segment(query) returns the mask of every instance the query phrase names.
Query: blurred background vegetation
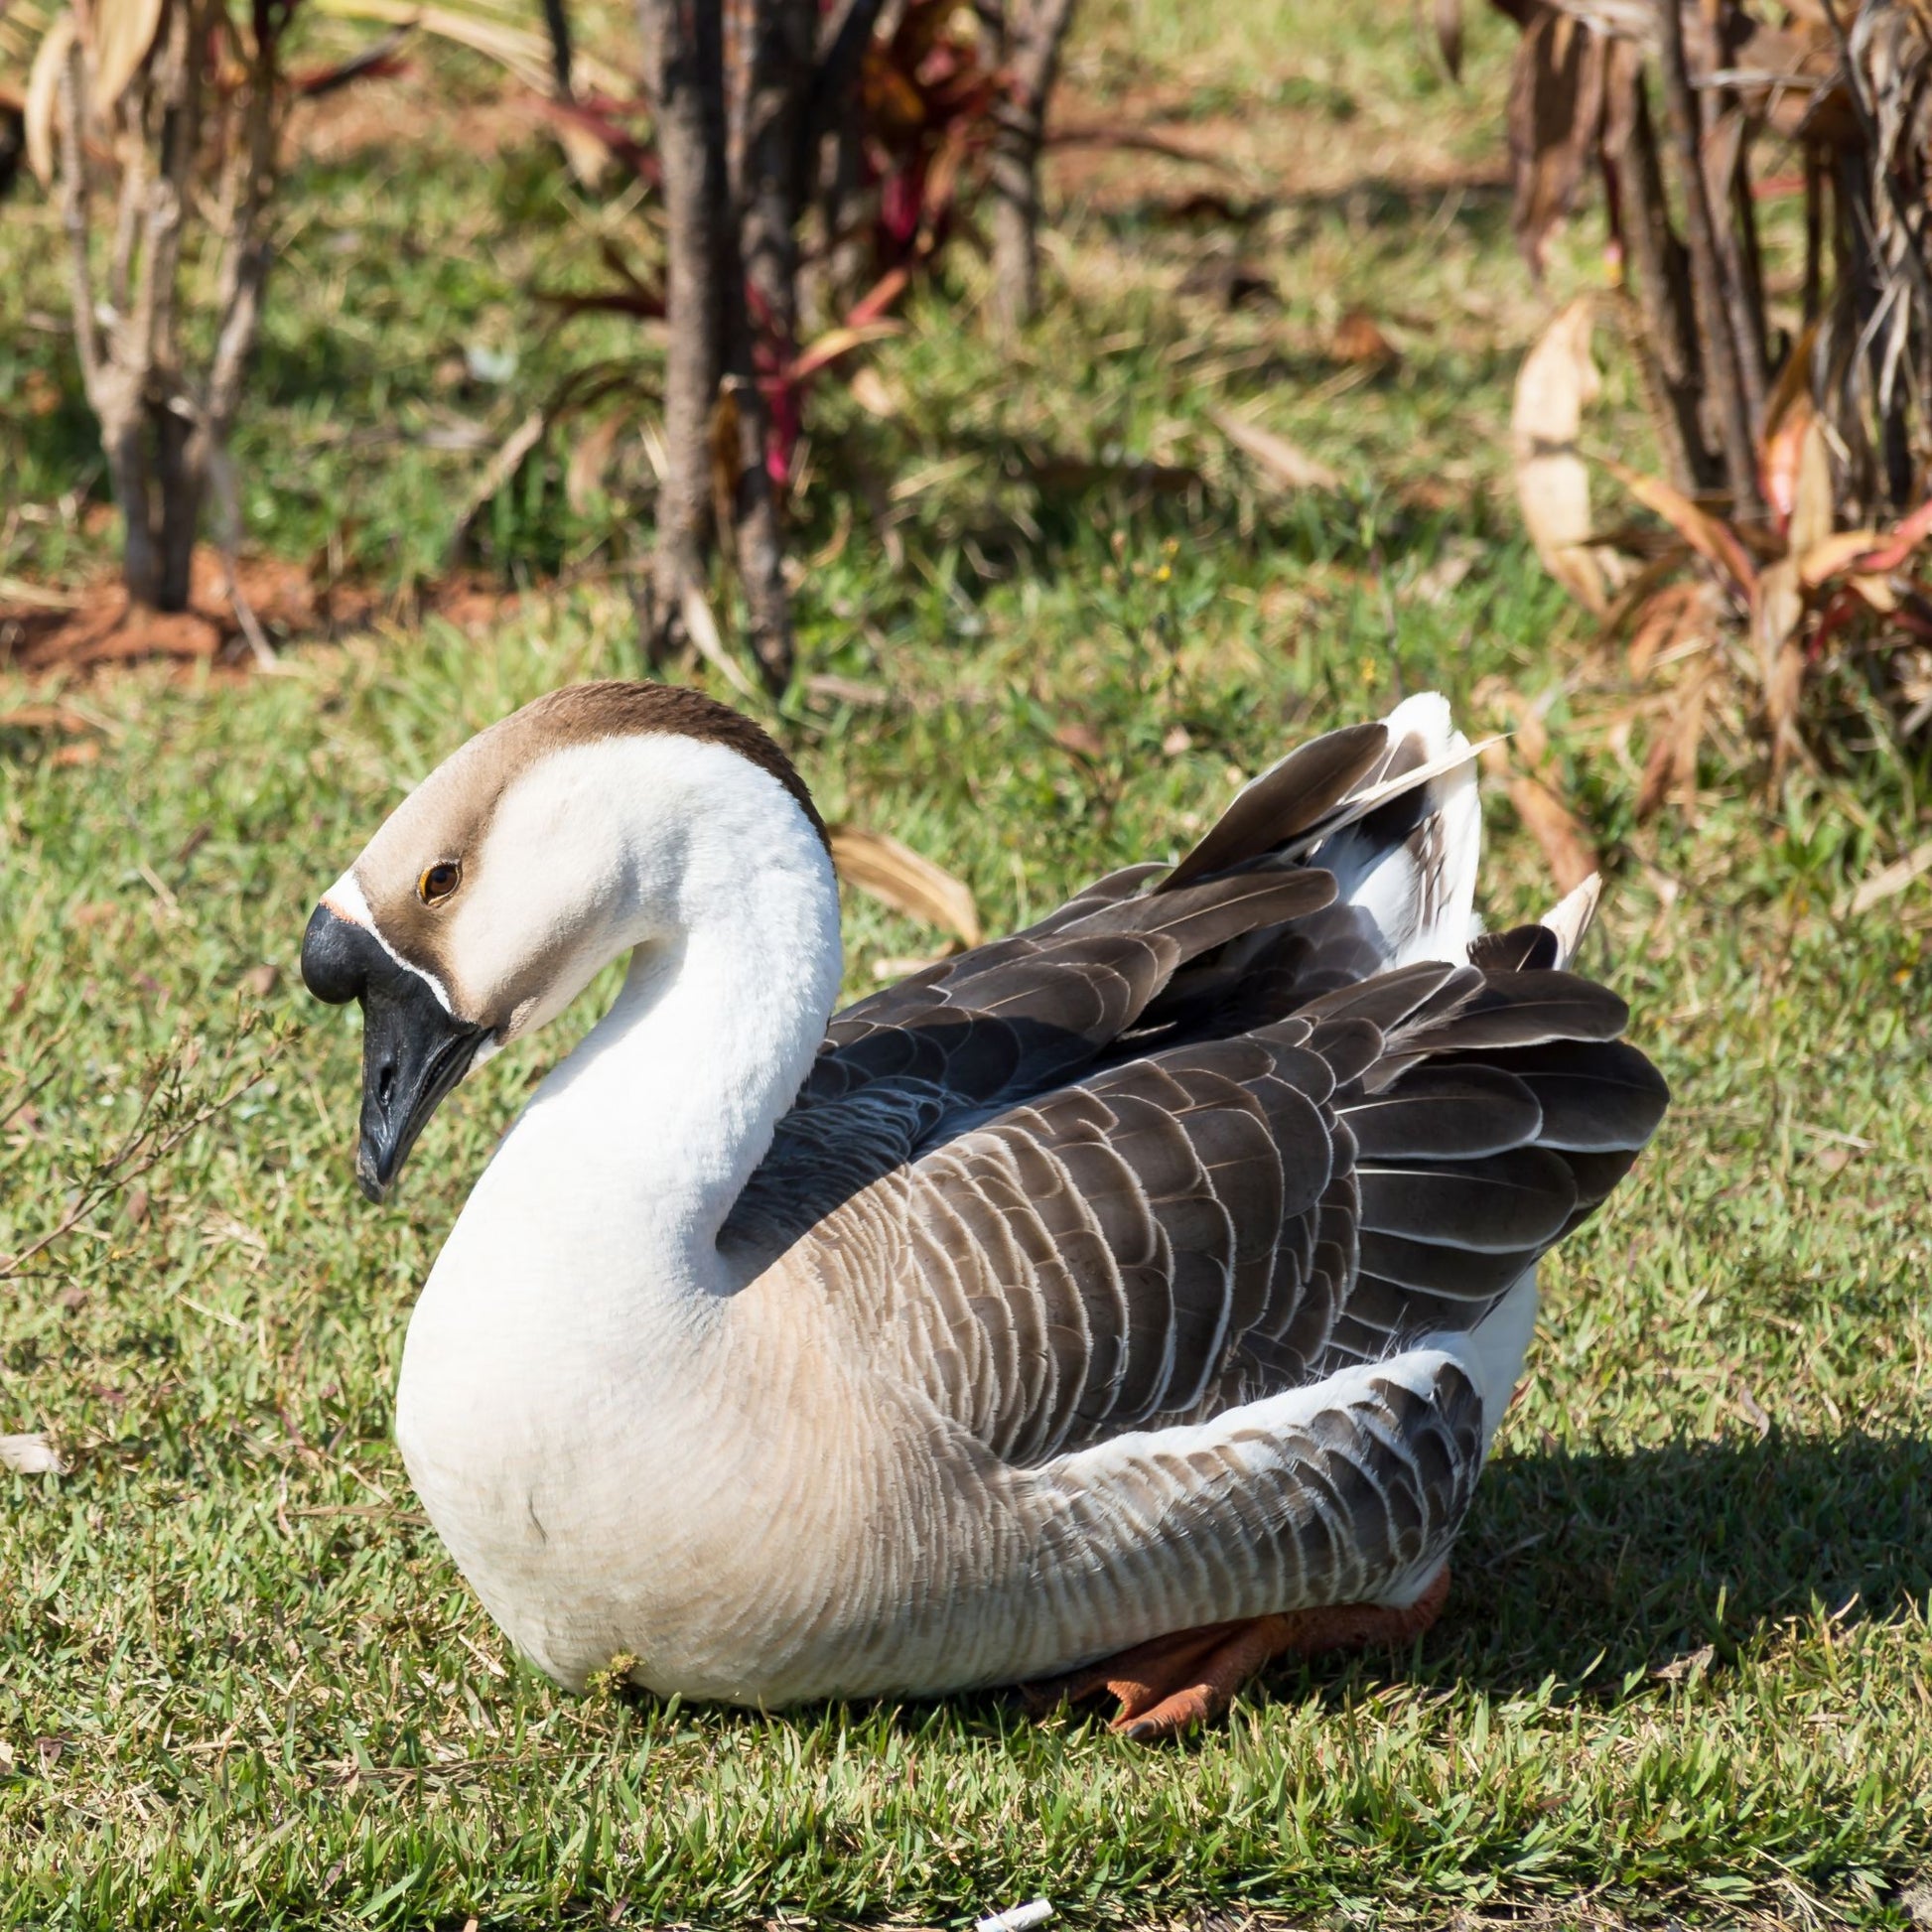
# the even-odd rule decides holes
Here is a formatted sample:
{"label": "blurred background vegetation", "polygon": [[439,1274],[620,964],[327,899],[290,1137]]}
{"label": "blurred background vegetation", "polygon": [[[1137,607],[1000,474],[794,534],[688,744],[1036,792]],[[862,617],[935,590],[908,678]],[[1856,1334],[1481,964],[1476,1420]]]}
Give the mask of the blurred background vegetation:
{"label": "blurred background vegetation", "polygon": [[[1249,258],[1252,242],[1309,193],[1288,155],[1312,138],[1330,160],[1383,160],[1401,118],[1445,185],[1439,239],[1451,241],[1507,168],[1512,232],[1535,285],[1573,213],[1587,210],[1555,277],[1580,291],[1530,346],[1492,329],[1492,352],[1522,355],[1506,444],[1525,524],[1541,559],[1648,684],[1645,809],[1690,789],[1706,734],[1818,767],[1884,738],[1909,746],[1932,719],[1932,611],[1919,578],[1932,422],[1926,18],[1910,0],[1670,7],[1631,0],[1436,0],[1429,51],[1391,44],[1421,26],[1245,6],[1224,21],[1097,9],[1053,112],[1074,0],[746,0],[726,9],[548,1],[535,20],[500,0],[11,1],[0,21],[0,110],[7,185],[28,177],[9,226],[28,304],[14,335],[3,650],[27,665],[210,641],[205,627],[148,623],[207,603],[262,663],[279,631],[434,590],[472,561],[500,583],[604,572],[630,591],[648,663],[701,654],[728,680],[782,695],[796,673],[792,598],[829,525],[903,549],[897,527],[931,464],[983,456],[979,577],[1081,491],[1120,483],[1198,501],[1221,483],[1326,494],[1350,478],[1231,401],[1337,401],[1349,388],[1295,382],[1293,361],[1183,371],[1162,435],[1085,412],[1081,435],[934,433],[949,371],[915,366],[922,347],[1012,355],[1041,311],[1040,165],[1051,154],[1071,203],[1191,261],[1142,298],[1180,297],[1140,347],[1206,306],[1258,344],[1294,331],[1299,292]],[[1444,324],[1376,286],[1361,249],[1312,348],[1366,388],[1425,388],[1416,352]],[[1226,77],[1158,99],[1145,61],[1181,21],[1208,27],[1189,59],[1200,76],[1233,34],[1304,58],[1237,113]],[[124,609],[96,596],[104,493],[117,507]],[[1628,407],[1599,409],[1601,334]],[[450,178],[497,159],[487,207]],[[1413,165],[1381,181],[1385,199],[1423,188]],[[280,563],[250,595],[242,552]],[[1357,176],[1352,225],[1381,226]],[[381,207],[368,203],[370,150],[383,153]],[[1323,77],[1383,56],[1364,85]],[[77,594],[85,619],[46,621]]]}

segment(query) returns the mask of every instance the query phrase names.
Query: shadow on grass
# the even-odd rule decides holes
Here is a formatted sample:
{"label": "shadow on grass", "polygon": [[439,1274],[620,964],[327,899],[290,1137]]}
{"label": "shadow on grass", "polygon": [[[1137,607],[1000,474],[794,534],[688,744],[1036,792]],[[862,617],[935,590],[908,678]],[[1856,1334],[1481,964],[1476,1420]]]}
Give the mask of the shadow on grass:
{"label": "shadow on grass", "polygon": [[1512,191],[1506,176],[1480,169],[1458,179],[1409,180],[1371,173],[1333,187],[1237,197],[1211,185],[1128,200],[1098,211],[1098,218],[1116,241],[1136,241],[1150,228],[1245,230],[1285,212],[1315,221],[1341,219],[1375,231],[1384,246],[1400,242],[1412,229],[1439,233],[1453,226],[1481,245],[1505,235]]}
{"label": "shadow on grass", "polygon": [[[1440,1690],[1460,1686],[1504,1697],[1533,1691],[1553,1677],[1556,1700],[1612,1701],[1632,1674],[1677,1676],[1692,1667],[1721,1669],[1789,1620],[1834,1613],[1837,1625],[1890,1619],[1932,1597],[1932,1440],[1855,1432],[1840,1438],[1793,1438],[1774,1433],[1761,1442],[1672,1446],[1627,1451],[1513,1455],[1490,1465],[1453,1559],[1454,1580],[1445,1616],[1423,1643],[1420,1663],[1373,1652],[1273,1668],[1248,1699],[1283,1703],[1350,1698],[1362,1685],[1404,1681]],[[1007,1731],[1024,1718],[1016,1693],[950,1699],[954,1715],[972,1730]],[[929,1721],[930,1706],[908,1703],[897,1722],[915,1730]]]}
{"label": "shadow on grass", "polygon": [[[1460,1686],[1503,1697],[1532,1692],[1553,1677],[1556,1701],[1613,1702],[1631,1675],[1677,1677],[1691,1666],[1721,1669],[1788,1620],[1833,1613],[1837,1625],[1887,1620],[1932,1597],[1932,1439],[1854,1432],[1839,1438],[1790,1438],[1774,1432],[1762,1442],[1681,1445],[1619,1452],[1559,1452],[1501,1457],[1484,1474],[1471,1518],[1454,1552],[1454,1584],[1444,1618],[1423,1642],[1420,1663],[1378,1652],[1274,1667],[1245,1697],[1264,1704],[1347,1700],[1363,1686],[1403,1681],[1441,1691]],[[910,1736],[956,1727],[990,1739],[1015,1736],[1035,1722],[1022,1691],[1008,1688],[935,1700],[807,1706],[787,1714],[715,1713],[725,1721],[844,1727],[874,1724]],[[1105,1723],[1105,1700],[1087,1708],[1096,1726]]]}
{"label": "shadow on grass", "polygon": [[1456,1582],[1443,1625],[1427,1648],[1425,1669],[1432,1680],[1453,1677],[1502,1691],[1533,1686],[1553,1673],[1563,1683],[1611,1691],[1633,1670],[1658,1671],[1712,1646],[1721,1662],[1782,1620],[1824,1610],[1847,1620],[1884,1620],[1932,1595],[1932,1439],[1855,1431],[1836,1438],[1791,1437],[1774,1430],[1761,1441],[1670,1446],[1619,1452],[1557,1452],[1500,1457],[1486,1472],[1454,1559]]}
{"label": "shadow on grass", "polygon": [[[799,548],[805,552],[833,537],[838,519],[829,505],[840,499],[867,542],[877,542],[889,524],[918,564],[895,580],[913,594],[943,569],[964,604],[981,603],[996,586],[1023,575],[1044,590],[1069,579],[1092,588],[1111,565],[1094,533],[1101,524],[1135,555],[1150,555],[1168,540],[1198,554],[1235,540],[1279,570],[1326,566],[1378,571],[1437,559],[1449,537],[1503,538],[1478,494],[1440,506],[1382,491],[1368,479],[1349,479],[1335,491],[1306,491],[1284,496],[1259,483],[1242,528],[1243,492],[1229,491],[1205,470],[1123,455],[1108,461],[1049,447],[1027,437],[960,429],[947,447],[967,468],[944,488],[889,510],[877,489],[869,506],[865,478],[907,474],[917,461],[871,426],[857,425],[818,444],[819,515],[800,530]],[[1327,366],[1309,357],[1307,370]]]}

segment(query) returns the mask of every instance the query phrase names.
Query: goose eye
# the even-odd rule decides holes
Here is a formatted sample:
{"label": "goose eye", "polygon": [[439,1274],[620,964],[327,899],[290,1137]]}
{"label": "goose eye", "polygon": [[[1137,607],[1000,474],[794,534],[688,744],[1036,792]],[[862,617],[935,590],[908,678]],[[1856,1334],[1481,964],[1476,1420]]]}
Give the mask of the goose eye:
{"label": "goose eye", "polygon": [[419,897],[425,904],[433,904],[453,894],[462,880],[460,865],[453,861],[438,862],[426,870],[419,881]]}

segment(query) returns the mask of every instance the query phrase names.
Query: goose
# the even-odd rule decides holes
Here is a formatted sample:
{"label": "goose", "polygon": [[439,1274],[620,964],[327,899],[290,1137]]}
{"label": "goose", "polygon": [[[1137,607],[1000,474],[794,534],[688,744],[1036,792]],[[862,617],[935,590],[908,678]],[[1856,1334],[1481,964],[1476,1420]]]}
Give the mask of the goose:
{"label": "goose", "polygon": [[1304,744],[1247,786],[1184,858],[1112,872],[1025,930],[939,962],[833,1015],[842,975],[839,893],[825,826],[793,765],[759,726],[691,688],[609,680],[553,691],[472,738],[406,797],[313,910],[301,956],[310,992],[364,1015],[357,1179],[380,1201],[430,1115],[475,1066],[557,1016],[609,961],[629,957],[615,1003],[538,1086],[475,1184],[412,1310],[394,1423],[409,1477],[454,1561],[516,1648],[568,1689],[615,1668],[649,1692],[759,1707],[1019,1684],[1116,1700],[1115,1728],[1153,1739],[1212,1718],[1271,1657],[1414,1640],[1442,1608],[1449,1552],[1532,1336],[1539,1257],[1599,1207],[1657,1127],[1668,1091],[1624,1033],[1625,1002],[1571,968],[1597,897],[1591,881],[1537,924],[1478,935],[1473,903],[1480,831],[1474,753],[1436,694]]}

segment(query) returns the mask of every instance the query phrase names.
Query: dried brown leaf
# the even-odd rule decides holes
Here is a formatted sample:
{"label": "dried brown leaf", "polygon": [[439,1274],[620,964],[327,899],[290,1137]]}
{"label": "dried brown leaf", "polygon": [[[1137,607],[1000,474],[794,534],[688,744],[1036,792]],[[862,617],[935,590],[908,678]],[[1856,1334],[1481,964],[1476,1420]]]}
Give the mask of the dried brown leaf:
{"label": "dried brown leaf", "polygon": [[617,159],[606,142],[596,133],[565,116],[557,116],[551,120],[551,128],[562,150],[573,179],[584,189],[595,191],[617,171]]}
{"label": "dried brown leaf", "polygon": [[1347,311],[1338,322],[1331,345],[1332,356],[1343,362],[1378,365],[1392,364],[1400,359],[1400,353],[1367,309],[1356,307]]}
{"label": "dried brown leaf", "polygon": [[37,1433],[0,1435],[0,1467],[19,1474],[61,1474],[66,1469],[53,1446],[44,1435]]}
{"label": "dried brown leaf", "polygon": [[1752,629],[1763,692],[1765,722],[1772,739],[1772,773],[1774,781],[1799,745],[1797,726],[1804,679],[1805,656],[1799,634],[1805,608],[1797,561],[1788,557],[1766,567],[1752,603]]}
{"label": "dried brown leaf", "polygon": [[1883,532],[1867,527],[1834,534],[1806,550],[1797,552],[1801,582],[1809,589],[1818,588],[1853,563],[1877,550],[1884,540]]}
{"label": "dried brown leaf", "polygon": [[1888,577],[1878,573],[1860,573],[1852,576],[1848,587],[1872,610],[1883,615],[1890,615],[1899,609],[1899,596]]}
{"label": "dried brown leaf", "polygon": [[731,684],[741,697],[756,701],[757,694],[754,685],[726,647],[719,624],[703,592],[696,584],[686,584],[681,605],[681,614],[687,635],[699,654]]}
{"label": "dried brown leaf", "polygon": [[1829,443],[1824,424],[1809,407],[1799,435],[1787,537],[1788,552],[1801,559],[1831,537],[1836,519],[1834,481]]}
{"label": "dried brown leaf", "polygon": [[1803,438],[1816,413],[1808,390],[1812,353],[1819,330],[1816,321],[1807,327],[1784,362],[1765,405],[1764,427],[1759,464],[1761,484],[1766,500],[1781,524],[1788,524],[1795,500],[1798,468]]}
{"label": "dried brown leaf", "polygon": [[1780,707],[1795,694],[1781,690],[1775,702],[1771,695],[1780,657],[1795,641],[1804,618],[1805,604],[1797,560],[1787,557],[1767,566],[1759,580],[1752,608],[1752,638],[1767,696],[1767,717],[1774,730],[1784,728],[1795,716],[1795,706],[1787,713]]}
{"label": "dried brown leaf", "polygon": [[1609,605],[1602,563],[1587,542],[1590,529],[1588,471],[1578,449],[1583,413],[1597,395],[1601,383],[1590,353],[1593,303],[1585,295],[1565,306],[1526,355],[1516,381],[1511,426],[1517,491],[1526,527],[1545,569],[1586,608],[1600,616]]}
{"label": "dried brown leaf", "polygon": [[1760,483],[1766,501],[1779,525],[1788,526],[1795,505],[1799,467],[1805,433],[1816,414],[1808,398],[1801,398],[1788,409],[1782,421],[1766,432],[1759,455]]}
{"label": "dried brown leaf", "polygon": [[1807,325],[1786,355],[1764,405],[1767,435],[1784,424],[1787,413],[1800,403],[1809,401],[1812,358],[1819,333],[1819,323],[1815,321]]}
{"label": "dried brown leaf", "polygon": [[851,886],[898,910],[954,933],[965,947],[978,946],[983,934],[973,892],[967,884],[891,835],[845,824],[831,829],[833,859],[842,878]]}
{"label": "dried brown leaf", "polygon": [[1519,41],[1512,69],[1507,115],[1514,184],[1513,227],[1520,247],[1532,270],[1540,276],[1551,234],[1575,203],[1601,129],[1604,105],[1604,39],[1569,14],[1551,6],[1538,11]]}
{"label": "dried brown leaf", "polygon": [[1674,794],[1687,814],[1695,805],[1698,754],[1703,740],[1712,672],[1708,666],[1685,680],[1674,693],[1666,728],[1656,739],[1647,758],[1635,807],[1639,820],[1650,817]]}
{"label": "dried brown leaf", "polygon": [[150,55],[163,14],[163,0],[95,0],[90,10],[90,104],[94,112],[103,116],[110,110]]}
{"label": "dried brown leaf", "polygon": [[1525,773],[1512,780],[1508,793],[1519,816],[1540,847],[1560,893],[1566,895],[1600,871],[1600,862],[1579,820],[1541,778]]}
{"label": "dried brown leaf", "polygon": [[1725,573],[1736,587],[1748,595],[1754,590],[1757,572],[1737,535],[1663,479],[1641,473],[1607,456],[1598,460],[1643,505],[1662,517],[1692,549]]}
{"label": "dried brown leaf", "polygon": [[72,13],[65,11],[43,36],[30,70],[24,105],[24,146],[30,169],[45,190],[52,187],[55,177],[55,138],[60,95],[60,82],[77,28]]}
{"label": "dried brown leaf", "polygon": [[1287,489],[1337,489],[1340,480],[1336,474],[1286,439],[1228,411],[1215,411],[1210,418],[1230,442],[1255,462],[1270,481]]}
{"label": "dried brown leaf", "polygon": [[1903,892],[1917,880],[1932,871],[1932,841],[1927,841],[1905,856],[1889,864],[1865,880],[1840,907],[1841,915],[1858,916]]}
{"label": "dried brown leaf", "polygon": [[1671,736],[1664,733],[1654,740],[1646,758],[1635,803],[1635,814],[1640,822],[1653,815],[1668,795],[1671,787],[1673,762]]}
{"label": "dried brown leaf", "polygon": [[1628,670],[1633,678],[1642,679],[1660,659],[1710,632],[1712,614],[1705,584],[1671,584],[1654,593],[1641,607],[1627,649]]}

